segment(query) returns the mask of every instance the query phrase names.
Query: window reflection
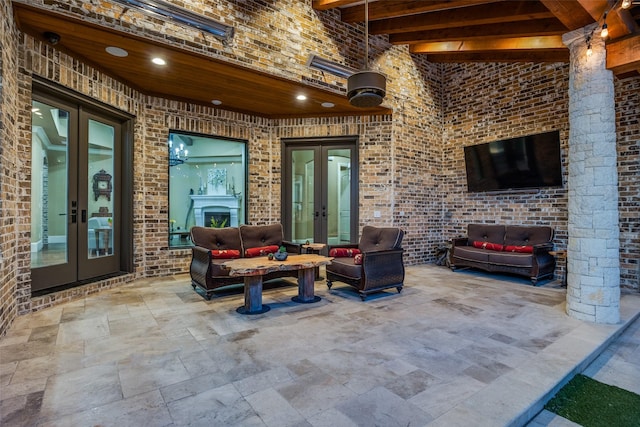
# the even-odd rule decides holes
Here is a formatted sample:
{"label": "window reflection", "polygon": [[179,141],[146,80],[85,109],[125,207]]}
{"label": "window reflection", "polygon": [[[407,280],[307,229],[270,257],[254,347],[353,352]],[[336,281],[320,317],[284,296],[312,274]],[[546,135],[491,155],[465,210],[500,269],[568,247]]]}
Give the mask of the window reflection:
{"label": "window reflection", "polygon": [[245,201],[247,168],[246,167],[246,142],[186,133],[170,132],[167,143],[169,162],[169,247],[177,247],[192,246],[188,232],[194,225],[218,228],[236,226],[245,222]]}

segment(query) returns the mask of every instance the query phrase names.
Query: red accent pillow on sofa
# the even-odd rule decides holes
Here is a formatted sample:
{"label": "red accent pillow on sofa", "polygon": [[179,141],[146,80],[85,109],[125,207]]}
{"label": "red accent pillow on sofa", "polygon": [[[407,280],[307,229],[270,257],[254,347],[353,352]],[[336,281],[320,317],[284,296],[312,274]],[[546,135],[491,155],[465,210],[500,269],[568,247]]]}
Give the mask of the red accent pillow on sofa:
{"label": "red accent pillow on sofa", "polygon": [[354,248],[332,248],[329,253],[330,258],[331,257],[353,257],[356,255],[361,253],[360,249]]}
{"label": "red accent pillow on sofa", "polygon": [[506,245],[504,250],[508,252],[527,253],[533,253],[533,246],[522,246],[508,245],[507,247]]}
{"label": "red accent pillow on sofa", "polygon": [[238,250],[233,250],[229,249],[231,250],[211,250],[211,252],[212,258],[217,259],[231,259],[240,258],[240,251]]}
{"label": "red accent pillow on sofa", "polygon": [[360,265],[362,264],[363,256],[362,254],[356,254],[354,257],[354,265]]}
{"label": "red accent pillow on sofa", "polygon": [[267,246],[259,247],[249,248],[245,250],[245,257],[251,258],[250,257],[264,256],[269,254],[270,253],[274,253],[278,251],[279,247],[280,246],[274,245],[269,245],[271,246]]}
{"label": "red accent pillow on sofa", "polygon": [[502,251],[504,247],[502,244],[488,242],[480,241],[473,241],[473,247],[497,251]]}

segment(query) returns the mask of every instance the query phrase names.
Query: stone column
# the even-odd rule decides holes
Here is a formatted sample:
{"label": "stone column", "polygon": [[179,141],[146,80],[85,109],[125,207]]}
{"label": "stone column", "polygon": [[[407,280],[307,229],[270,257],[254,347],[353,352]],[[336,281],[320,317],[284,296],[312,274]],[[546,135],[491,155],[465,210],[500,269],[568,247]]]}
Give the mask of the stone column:
{"label": "stone column", "polygon": [[[600,323],[618,323],[620,318],[619,216],[618,208],[617,165],[614,88],[612,72],[606,69],[606,55],[605,44],[597,30],[597,23],[563,35],[563,43],[570,49],[569,100],[569,156],[568,189],[567,314],[579,319]],[[593,54],[588,57],[586,35],[594,33],[591,42]]]}

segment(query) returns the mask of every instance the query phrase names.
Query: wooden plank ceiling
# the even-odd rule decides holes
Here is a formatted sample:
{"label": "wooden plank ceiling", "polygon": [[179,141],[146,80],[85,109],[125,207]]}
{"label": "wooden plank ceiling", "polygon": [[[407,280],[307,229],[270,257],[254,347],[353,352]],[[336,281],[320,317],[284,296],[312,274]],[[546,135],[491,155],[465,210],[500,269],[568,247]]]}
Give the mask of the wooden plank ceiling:
{"label": "wooden plank ceiling", "polygon": [[[606,10],[610,36],[608,43],[608,67],[621,76],[638,73],[640,69],[640,0],[633,0],[632,8],[624,10],[619,7],[621,1],[597,0],[373,0],[369,2],[369,33],[376,35],[385,35],[393,45],[408,45],[411,53],[425,56],[431,62],[458,62],[477,61],[500,62],[549,62],[568,61],[568,50],[562,43],[562,34],[601,20]],[[343,93],[311,86],[304,81],[294,81],[124,32],[14,1],[14,14],[20,30],[40,40],[46,40],[44,33],[51,30],[61,36],[55,47],[146,94],[211,106],[214,99],[223,101],[219,108],[270,118],[338,116],[389,113],[389,109],[383,106],[366,109],[351,106]],[[319,14],[325,10],[338,8],[344,23],[361,25],[365,16],[364,2],[360,0],[310,0]],[[110,55],[104,50],[108,46],[120,47],[129,53],[124,59]],[[154,66],[149,60],[155,56],[163,57],[168,63],[163,67]],[[302,102],[295,99],[298,94],[306,94],[307,100]],[[322,107],[323,103],[335,104],[332,108]]]}
{"label": "wooden plank ceiling", "polygon": [[[603,23],[603,14],[608,11],[606,20],[609,30],[609,45],[625,41],[616,47],[617,60],[625,63],[609,67],[616,72],[627,73],[640,70],[640,52],[637,48],[640,35],[640,0],[634,0],[630,9],[621,9],[622,0],[510,0],[506,1],[486,0],[372,0],[368,2],[369,33],[379,35],[386,34],[393,45],[408,45],[412,54],[425,54],[430,62],[467,62],[471,61],[510,62],[569,62],[569,52],[562,42],[562,35],[568,32],[596,22]],[[317,11],[339,8],[342,21],[351,24],[365,22],[365,5],[363,0],[313,0],[313,6]]]}

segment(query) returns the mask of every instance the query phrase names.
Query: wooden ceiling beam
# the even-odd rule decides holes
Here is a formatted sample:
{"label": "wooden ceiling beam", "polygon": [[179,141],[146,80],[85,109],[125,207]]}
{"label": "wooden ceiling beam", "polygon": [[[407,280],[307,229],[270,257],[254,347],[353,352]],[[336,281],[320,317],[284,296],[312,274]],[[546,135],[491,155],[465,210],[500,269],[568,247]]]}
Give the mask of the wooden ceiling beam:
{"label": "wooden ceiling beam", "polygon": [[594,22],[594,18],[585,10],[579,2],[562,0],[541,0],[541,3],[552,13],[566,26],[568,30],[573,30],[581,28]]}
{"label": "wooden ceiling beam", "polygon": [[555,50],[568,51],[566,46],[562,43],[562,36],[556,35],[554,36],[530,37],[508,38],[488,38],[476,40],[419,43],[410,46],[410,53],[424,53],[428,54],[441,53],[472,52],[511,51],[525,51],[540,50],[551,51]]}
{"label": "wooden ceiling beam", "polygon": [[566,27],[555,18],[523,22],[505,23],[497,25],[484,25],[464,27],[456,27],[425,31],[395,34],[389,35],[389,41],[393,44],[412,44],[431,41],[445,41],[470,40],[486,38],[513,37],[530,37],[550,35],[560,35],[567,32]]}
{"label": "wooden ceiling beam", "polygon": [[525,21],[549,18],[555,17],[545,6],[538,2],[524,1],[512,1],[498,7],[488,7],[484,5],[471,6],[463,8],[444,10],[370,22],[368,31],[372,34],[389,34],[420,31],[452,27],[460,27],[476,25],[497,24],[508,22]]}
{"label": "wooden ceiling beam", "polygon": [[348,6],[352,4],[360,2],[362,0],[312,0],[312,8],[315,10],[327,10],[344,6]]}
{"label": "wooden ceiling beam", "polygon": [[569,51],[548,51],[541,50],[537,51],[516,51],[476,52],[453,52],[437,54],[428,54],[426,59],[430,62],[439,63],[482,62],[506,62],[511,63],[518,62],[522,63],[535,62],[557,63],[558,62],[569,62]]}
{"label": "wooden ceiling beam", "polygon": [[606,45],[606,68],[610,70],[616,75],[622,75],[631,72],[640,70],[640,35],[635,35],[611,42]]}
{"label": "wooden ceiling beam", "polygon": [[[369,11],[369,20],[371,21],[428,12],[458,8],[467,6],[494,3],[502,0],[439,0],[435,1],[431,0],[396,0],[392,1],[386,0],[382,0],[368,5]],[[365,18],[364,5],[360,5],[342,9],[341,14],[342,22],[351,23],[363,22]]]}

